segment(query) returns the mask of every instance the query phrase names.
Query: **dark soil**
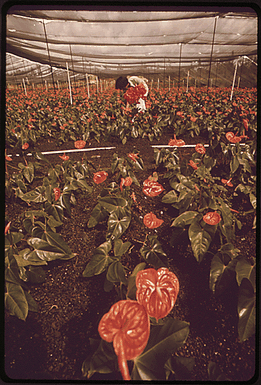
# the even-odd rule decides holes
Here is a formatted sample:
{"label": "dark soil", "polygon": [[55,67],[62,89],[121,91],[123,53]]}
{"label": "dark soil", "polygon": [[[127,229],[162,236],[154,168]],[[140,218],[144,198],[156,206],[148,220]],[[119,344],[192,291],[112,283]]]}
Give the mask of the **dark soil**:
{"label": "dark soil", "polygon": [[[106,226],[99,225],[93,229],[88,229],[87,224],[91,212],[97,201],[97,195],[108,181],[100,185],[95,185],[92,194],[76,193],[77,205],[73,206],[71,218],[65,219],[60,233],[77,256],[71,260],[50,262],[44,268],[47,277],[44,283],[36,286],[32,285],[30,292],[39,305],[38,313],[30,312],[25,322],[6,314],[5,319],[5,373],[10,379],[55,380],[82,380],[81,367],[89,352],[89,337],[98,337],[97,327],[100,319],[118,299],[116,290],[106,293],[103,288],[104,274],[88,279],[83,277],[82,274],[95,248],[105,241]],[[135,193],[142,212],[137,209],[137,217],[152,211],[165,222],[155,231],[170,262],[171,270],[175,272],[180,282],[180,292],[176,303],[170,316],[186,321],[190,323],[190,333],[184,346],[177,352],[180,356],[195,357],[195,365],[191,377],[191,381],[208,381],[207,367],[210,360],[215,362],[230,381],[248,381],[254,376],[256,367],[255,360],[255,336],[240,344],[237,329],[238,320],[236,299],[237,285],[232,285],[226,294],[216,299],[210,290],[208,285],[211,257],[206,257],[199,265],[193,255],[187,238],[180,247],[172,248],[169,243],[170,235],[170,227],[173,217],[169,209],[162,204],[160,197],[148,198],[134,185]],[[165,135],[159,141],[151,143],[145,139],[129,140],[125,145],[111,141],[90,143],[89,147],[115,146],[116,149],[103,151],[99,150],[87,152],[87,159],[92,161],[99,170],[110,168],[113,153],[117,152],[119,156],[125,156],[135,149],[139,150],[145,166],[144,171],[134,172],[140,181],[144,180],[154,171],[153,144],[166,144],[172,135]],[[252,229],[253,213],[246,216],[238,213],[238,218],[243,224],[242,230],[237,231],[234,245],[248,258],[256,256],[256,232]],[[142,262],[139,250],[146,234],[145,228],[136,221],[132,221],[131,226],[121,239],[131,241],[134,246],[122,263],[132,270],[137,263]],[[27,203],[18,200],[6,199],[6,214],[14,226],[21,227],[23,212],[28,209]],[[73,149],[73,143],[67,143],[57,148],[54,142],[42,142],[38,148],[42,151]],[[234,207],[241,212],[252,208],[246,198],[238,197]],[[94,375],[91,380],[121,379],[120,375]],[[195,150],[180,148],[178,153],[189,160],[189,155]],[[83,152],[69,154],[72,160],[81,160]],[[49,162],[62,162],[58,155],[48,155]],[[211,247],[211,252],[215,253],[217,249],[215,242]],[[20,157],[13,157],[15,163],[21,161]],[[158,180],[165,186],[166,180]],[[198,143],[198,138],[189,142]]]}

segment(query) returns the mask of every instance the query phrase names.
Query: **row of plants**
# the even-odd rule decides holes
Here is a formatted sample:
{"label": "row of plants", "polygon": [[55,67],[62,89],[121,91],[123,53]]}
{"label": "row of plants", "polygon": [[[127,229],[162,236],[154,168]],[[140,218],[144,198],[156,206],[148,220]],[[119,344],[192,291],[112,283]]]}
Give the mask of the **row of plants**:
{"label": "row of plants", "polygon": [[[113,155],[110,169],[96,170],[92,163],[83,158],[81,162],[72,162],[68,156],[61,156],[63,163],[53,165],[37,150],[33,151],[33,162],[18,163],[19,172],[10,172],[10,159],[6,164],[6,189],[8,198],[19,199],[37,208],[24,212],[23,229],[14,229],[8,219],[6,225],[6,307],[9,312],[25,320],[29,310],[36,311],[38,307],[29,292],[30,283],[43,283],[45,273],[41,266],[54,259],[69,259],[75,256],[59,234],[64,218],[70,218],[71,206],[77,204],[77,193],[91,194],[93,184],[102,185],[106,180],[106,187],[100,189],[96,205],[89,216],[88,227],[92,228],[101,223],[106,223],[105,242],[96,248],[82,275],[86,278],[106,273],[104,288],[107,292],[115,288],[119,299],[102,318],[98,329],[101,339],[90,339],[92,350],[82,365],[82,373],[89,378],[96,372],[109,373],[120,370],[124,379],[144,380],[179,379],[193,369],[194,359],[177,356],[176,352],[185,342],[189,332],[189,323],[171,317],[171,312],[178,295],[178,280],[171,268],[171,257],[166,255],[155,230],[164,223],[153,212],[143,213],[137,201],[133,187],[134,184],[150,199],[161,197],[162,205],[170,206],[177,211],[171,225],[171,244],[176,247],[187,232],[195,259],[200,263],[205,258],[212,258],[209,279],[210,290],[218,296],[235,280],[238,286],[238,332],[241,343],[255,332],[255,258],[250,262],[233,245],[237,228],[241,229],[241,224],[233,207],[233,196],[239,192],[247,195],[255,211],[255,149],[253,144],[225,143],[215,140],[207,149],[202,144],[198,144],[190,160],[179,161],[177,149],[155,150],[155,171],[144,180],[137,178],[138,171],[144,169],[144,162],[136,149],[125,157],[119,157],[117,153]],[[146,236],[138,252],[144,260],[131,271],[124,263],[124,257],[133,246],[131,242],[125,242],[120,238],[127,233],[131,221],[136,221],[147,229]],[[213,255],[210,245],[215,241],[219,246],[218,252]],[[159,180],[168,180],[168,188],[164,189]],[[218,369],[211,364],[208,371],[218,373]],[[219,169],[220,151],[222,158],[222,176]]]}
{"label": "row of plants", "polygon": [[50,91],[33,89],[28,91],[26,97],[21,89],[6,89],[6,146],[20,148],[26,144],[34,146],[43,138],[55,139],[57,145],[70,141],[82,140],[87,141],[93,139],[98,142],[109,139],[116,140],[120,138],[123,144],[130,138],[147,138],[151,141],[160,138],[163,132],[175,132],[176,136],[191,137],[201,136],[207,141],[222,137],[228,132],[241,135],[247,134],[250,140],[255,140],[257,128],[257,89],[239,89],[234,91],[233,100],[230,100],[231,89],[227,88],[190,88],[188,93],[183,89],[172,88],[168,89],[151,90],[146,99],[146,111],[139,113],[134,101],[130,100],[133,104],[127,105],[124,93],[109,87],[99,94],[92,90],[89,98],[85,87],[73,88],[74,102],[70,104],[69,91],[65,89]]}

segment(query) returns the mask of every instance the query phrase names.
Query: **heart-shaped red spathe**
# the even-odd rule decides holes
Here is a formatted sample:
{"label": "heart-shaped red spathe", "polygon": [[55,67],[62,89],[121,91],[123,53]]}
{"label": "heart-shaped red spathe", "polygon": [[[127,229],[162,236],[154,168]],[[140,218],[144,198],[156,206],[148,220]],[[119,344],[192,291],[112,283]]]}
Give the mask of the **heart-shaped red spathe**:
{"label": "heart-shaped red spathe", "polygon": [[107,179],[108,173],[104,171],[100,171],[95,173],[94,172],[93,179],[96,184],[99,184],[103,182]]}
{"label": "heart-shaped red spathe", "polygon": [[151,229],[154,229],[160,227],[163,222],[164,221],[156,217],[156,215],[151,212],[144,216],[143,222],[145,226]]}
{"label": "heart-shaped red spathe", "polygon": [[148,196],[150,197],[154,197],[160,194],[161,194],[162,191],[164,191],[164,189],[162,185],[156,181],[148,179],[146,179],[143,183],[143,193]]}
{"label": "heart-shaped red spathe", "polygon": [[146,346],[149,338],[150,330],[150,324],[149,317],[144,307],[136,301],[132,300],[120,300],[111,307],[108,313],[104,314],[100,321],[98,328],[98,331],[102,339],[108,342],[113,342],[113,346],[118,359],[119,366],[124,380],[129,380],[130,378],[126,360],[132,360],[141,354]]}
{"label": "heart-shaped red spathe", "polygon": [[156,320],[166,317],[172,309],[176,301],[178,295],[179,289],[179,283],[178,279],[175,274],[169,271],[169,269],[163,267],[157,270],[151,268],[144,270],[138,272],[136,279],[136,285],[137,289],[136,294],[137,301],[144,306],[149,316],[156,318]]}
{"label": "heart-shaped red spathe", "polygon": [[221,217],[217,212],[213,211],[215,212],[210,212],[206,213],[203,217],[203,221],[208,224],[210,225],[214,225],[218,224],[221,220]]}
{"label": "heart-shaped red spathe", "polygon": [[85,147],[86,143],[86,141],[80,140],[74,142],[75,148],[79,149],[83,149]]}

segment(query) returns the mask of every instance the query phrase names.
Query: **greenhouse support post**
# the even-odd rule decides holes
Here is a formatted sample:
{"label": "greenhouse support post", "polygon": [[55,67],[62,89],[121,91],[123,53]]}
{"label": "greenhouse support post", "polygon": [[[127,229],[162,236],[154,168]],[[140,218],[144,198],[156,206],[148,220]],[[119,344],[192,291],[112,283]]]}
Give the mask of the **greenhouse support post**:
{"label": "greenhouse support post", "polygon": [[181,57],[182,47],[182,43],[179,43],[180,47],[180,51],[179,62],[179,68],[178,83],[178,91],[179,93],[180,83],[180,76],[181,62]]}
{"label": "greenhouse support post", "polygon": [[169,77],[169,92],[170,90],[170,75]]}
{"label": "greenhouse support post", "polygon": [[214,27],[213,34],[212,45],[211,49],[210,62],[209,68],[208,83],[207,90],[209,87],[209,83],[211,71],[211,66],[213,53],[214,43],[215,37],[216,25],[218,17],[217,15],[215,18]]}
{"label": "greenhouse support post", "polygon": [[71,106],[73,102],[72,98],[72,94],[71,85],[70,78],[69,69],[68,62],[66,62],[67,72],[68,79],[68,83],[70,95],[70,100]]}
{"label": "greenhouse support post", "polygon": [[25,82],[24,78],[22,79],[25,92],[26,97],[27,95],[27,91]]}
{"label": "greenhouse support post", "polygon": [[99,89],[98,80],[98,76],[96,76],[96,81],[97,91],[97,95],[99,93]]}
{"label": "greenhouse support post", "polygon": [[90,98],[89,85],[88,74],[86,74],[86,78],[87,88],[88,98]]}
{"label": "greenhouse support post", "polygon": [[187,80],[187,84],[186,93],[188,93],[189,77],[189,71],[188,69]]}
{"label": "greenhouse support post", "polygon": [[237,59],[236,64],[234,74],[232,86],[230,98],[230,102],[232,99],[234,87],[236,77],[237,67],[238,61]]}
{"label": "greenhouse support post", "polygon": [[[51,60],[49,48],[47,37],[46,29],[45,25],[45,21],[43,19],[42,23],[43,21],[43,26],[45,37],[47,50],[49,62],[51,63]],[[55,89],[55,85],[54,81],[53,72],[52,64],[50,64],[51,69],[51,73],[53,85],[54,91]]]}

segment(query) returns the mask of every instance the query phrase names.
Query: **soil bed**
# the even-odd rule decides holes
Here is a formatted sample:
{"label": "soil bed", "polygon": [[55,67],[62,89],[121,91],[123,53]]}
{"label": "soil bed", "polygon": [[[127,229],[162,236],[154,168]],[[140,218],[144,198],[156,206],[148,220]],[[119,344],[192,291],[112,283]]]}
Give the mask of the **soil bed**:
{"label": "soil bed", "polygon": [[[77,203],[72,209],[71,218],[65,219],[60,233],[77,256],[70,260],[49,262],[44,268],[47,277],[44,283],[36,286],[31,285],[30,293],[39,305],[38,313],[30,312],[25,322],[9,315],[5,315],[5,365],[6,375],[13,379],[83,380],[81,366],[89,352],[89,337],[98,338],[97,326],[101,317],[118,299],[115,289],[108,293],[103,290],[105,274],[88,279],[81,276],[94,251],[105,239],[106,226],[101,224],[92,229],[87,228],[87,224],[91,211],[96,204],[99,191],[106,186],[106,181],[101,185],[94,185],[92,194],[78,193],[76,197]],[[231,285],[229,295],[218,297],[213,296],[209,288],[209,275],[211,258],[206,257],[199,265],[193,255],[189,242],[185,239],[182,245],[174,248],[169,245],[169,226],[173,219],[173,213],[161,201],[161,197],[148,198],[134,185],[134,190],[143,215],[151,211],[164,220],[164,224],[155,230],[169,261],[171,270],[175,272],[180,282],[180,292],[176,303],[170,316],[190,323],[190,333],[185,344],[177,353],[183,357],[195,357],[195,365],[191,375],[191,381],[208,381],[207,367],[210,360],[215,362],[230,381],[248,381],[255,375],[255,336],[240,344],[237,329],[238,320],[236,298],[236,286]],[[167,144],[172,135],[164,135],[157,141],[150,142],[146,139],[128,140],[125,145],[111,141],[97,143],[93,141],[86,146],[91,147],[116,146],[111,150],[97,150],[86,153],[86,158],[92,161],[98,170],[109,169],[114,152],[123,157],[135,149],[139,150],[144,163],[144,170],[135,172],[139,181],[145,180],[155,170],[152,144]],[[238,218],[242,223],[242,230],[237,230],[234,244],[248,259],[256,255],[256,234],[252,227],[254,213],[245,216],[238,213]],[[146,234],[145,227],[136,221],[132,221],[129,229],[122,237],[123,241],[129,240],[134,246],[122,263],[132,271],[138,263],[144,261],[138,252]],[[27,203],[17,200],[6,199],[6,214],[13,225],[21,226],[24,211],[28,209]],[[40,151],[74,149],[73,142],[64,144],[57,149],[55,142],[43,142],[38,147]],[[251,206],[245,197],[238,196],[233,207],[240,212],[250,210]],[[92,375],[91,380],[121,379],[121,375],[114,374],[110,375]],[[179,148],[179,156],[188,159],[194,148]],[[68,154],[72,160],[82,160],[83,152]],[[50,162],[57,162],[59,158],[57,154],[47,156]],[[217,247],[214,241],[210,251],[215,254]],[[20,161],[20,157],[13,157],[14,165]],[[165,187],[168,181],[162,179],[158,181]],[[199,139],[190,139],[187,143],[197,143]],[[7,152],[14,155],[15,149]],[[137,210],[138,218],[141,213]]]}

